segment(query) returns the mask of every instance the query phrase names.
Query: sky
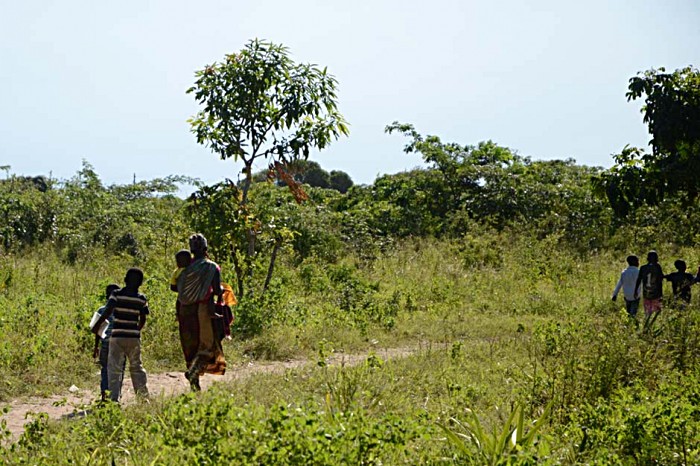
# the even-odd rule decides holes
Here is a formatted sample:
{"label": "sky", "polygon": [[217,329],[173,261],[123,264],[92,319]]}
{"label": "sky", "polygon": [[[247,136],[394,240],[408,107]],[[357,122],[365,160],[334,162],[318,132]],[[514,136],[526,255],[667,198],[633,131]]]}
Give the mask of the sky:
{"label": "sky", "polygon": [[309,156],[327,170],[345,170],[356,183],[371,184],[377,176],[422,167],[420,155],[403,153],[404,136],[384,134],[384,127],[394,121],[412,123],[420,133],[440,136],[444,141],[473,144],[489,139],[534,159],[574,158],[580,164],[609,167],[613,158],[626,144],[646,147],[649,137],[639,112],[642,102],[627,102],[625,95],[629,78],[652,67],[672,70],[690,65],[700,66],[700,0],[590,0],[586,2],[538,0],[432,0],[386,0],[343,2],[332,0],[185,1],[173,0],[123,0],[119,2],[0,0],[0,165],[11,165],[11,173],[71,178],[87,160],[107,184],[175,175],[196,177],[207,183],[238,178],[242,164],[223,160],[196,141],[186,120],[198,111],[194,98],[184,92],[194,83],[194,72],[242,48],[249,39],[258,38],[286,45],[295,61],[323,65],[339,80],[339,108],[350,124],[350,135]]}

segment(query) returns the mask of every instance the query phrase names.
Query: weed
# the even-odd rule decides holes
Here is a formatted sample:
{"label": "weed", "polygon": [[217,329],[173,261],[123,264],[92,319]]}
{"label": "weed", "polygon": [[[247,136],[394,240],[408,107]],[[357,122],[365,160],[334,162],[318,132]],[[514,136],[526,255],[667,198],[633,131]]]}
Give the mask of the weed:
{"label": "weed", "polygon": [[506,463],[513,464],[515,459],[521,462],[538,461],[545,460],[549,452],[547,444],[538,437],[538,433],[549,418],[552,404],[550,402],[545,408],[541,415],[529,425],[525,424],[524,409],[521,404],[515,404],[507,418],[499,428],[495,426],[490,430],[484,426],[477,415],[471,410],[467,411],[467,419],[461,422],[454,418],[450,418],[450,423],[453,427],[440,423],[438,424],[446,435],[447,439],[457,452],[457,456],[473,464],[497,465]]}

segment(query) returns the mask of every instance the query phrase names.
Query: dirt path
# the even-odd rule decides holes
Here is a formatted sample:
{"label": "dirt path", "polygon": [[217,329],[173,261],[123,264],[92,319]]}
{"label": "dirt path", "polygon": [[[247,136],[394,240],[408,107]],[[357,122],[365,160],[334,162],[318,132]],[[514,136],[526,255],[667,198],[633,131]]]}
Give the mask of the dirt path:
{"label": "dirt path", "polygon": [[[65,394],[59,394],[49,397],[35,397],[13,400],[4,405],[10,408],[9,412],[0,417],[5,420],[12,439],[17,439],[24,429],[24,425],[32,420],[31,413],[46,413],[50,419],[58,419],[72,415],[84,405],[90,404],[99,397],[99,386],[87,390],[76,387],[67,388]],[[310,360],[292,360],[283,362],[252,362],[242,365],[229,367],[225,376],[204,376],[201,380],[202,389],[207,390],[212,384],[246,378],[260,373],[281,373],[286,370],[303,367],[315,363]],[[151,396],[172,396],[187,392],[190,386],[180,371],[148,374],[148,385]],[[366,359],[369,353],[357,354],[340,354],[332,355],[327,361],[330,366],[343,364],[354,365]],[[387,348],[372,351],[384,360],[405,357],[415,352],[418,348]],[[127,374],[123,385],[122,402],[127,405],[134,401],[133,389]]]}

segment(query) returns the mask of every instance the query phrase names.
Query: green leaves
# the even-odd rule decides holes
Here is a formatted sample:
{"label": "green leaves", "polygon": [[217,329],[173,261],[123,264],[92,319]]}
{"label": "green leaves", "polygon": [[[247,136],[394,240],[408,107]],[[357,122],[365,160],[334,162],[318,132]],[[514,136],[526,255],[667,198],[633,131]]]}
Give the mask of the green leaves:
{"label": "green leaves", "polygon": [[528,426],[525,422],[524,407],[517,403],[510,413],[507,419],[499,428],[495,426],[490,430],[485,429],[479,418],[473,411],[469,410],[467,420],[463,422],[453,418],[449,421],[461,431],[454,430],[442,423],[438,424],[446,435],[447,439],[457,450],[460,455],[469,459],[471,463],[492,465],[507,464],[509,459],[525,452],[532,454],[533,450],[537,452],[536,444],[539,431],[545,422],[549,422],[552,405],[551,401],[539,417]]}
{"label": "green leaves", "polygon": [[[226,55],[223,62],[214,63],[195,73],[196,83],[187,90],[201,107],[200,111],[188,120],[198,142],[205,145],[224,159],[241,160],[244,164],[245,179],[237,212],[246,211],[240,217],[253,218],[252,211],[247,209],[248,195],[253,179],[253,164],[256,159],[268,159],[270,168],[275,167],[277,176],[285,177],[285,166],[295,160],[308,158],[312,148],[323,149],[340,136],[348,134],[348,125],[337,109],[336,79],[313,64],[297,64],[290,58],[288,49],[282,45],[255,39],[248,42],[240,52]],[[255,253],[258,230],[254,225],[246,225],[245,232],[239,232],[239,242],[243,237],[247,243],[246,262],[250,270]],[[307,195],[293,183],[287,183],[299,203]],[[217,219],[224,229],[234,230],[235,219],[227,223],[230,215]],[[277,247],[272,254],[265,290],[272,273],[277,252]],[[236,261],[236,252],[232,249],[231,256]],[[232,245],[233,241],[229,238],[224,244]],[[239,290],[242,291],[242,281],[239,277]],[[284,241],[279,236],[278,247]],[[236,266],[238,273],[244,268]]]}
{"label": "green leaves", "polygon": [[[420,153],[428,168],[381,177],[376,180],[372,192],[381,225],[377,228],[401,236],[431,234],[463,234],[473,219],[501,229],[517,223],[533,224],[544,235],[554,233],[563,235],[574,242],[589,247],[591,238],[597,241],[603,231],[597,225],[606,224],[606,203],[592,196],[590,179],[599,169],[576,165],[574,160],[533,161],[491,141],[482,141],[475,145],[444,142],[437,136],[419,134],[412,125],[395,122],[385,128],[387,133],[400,132],[410,140],[403,151]],[[387,207],[380,205],[381,200],[389,203]]]}
{"label": "green leaves", "polygon": [[620,154],[613,155],[616,165],[596,176],[592,180],[595,193],[601,197],[606,197],[616,215],[621,218],[625,217],[631,212],[645,203],[653,204],[657,202],[658,186],[655,179],[651,176],[647,165],[645,161],[648,156],[642,149],[626,146]]}
{"label": "green leaves", "polygon": [[687,67],[667,74],[664,68],[652,69],[630,79],[627,94],[628,101],[644,98],[644,104],[642,108],[643,121],[648,125],[653,153],[645,155],[645,177],[653,182],[655,194],[652,203],[656,204],[666,196],[679,195],[689,201],[696,199],[700,191],[700,179],[697,175],[700,171],[700,70],[692,67]]}
{"label": "green leaves", "polygon": [[254,39],[238,53],[227,55],[222,63],[214,63],[195,73],[196,83],[187,90],[203,108],[188,121],[199,143],[207,145],[223,159],[241,159],[248,166],[258,157],[266,158],[271,157],[283,162],[308,156],[310,148],[323,149],[334,139],[349,133],[347,124],[337,109],[336,96],[336,79],[325,70],[310,64],[297,64],[290,58],[288,49],[281,45]]}

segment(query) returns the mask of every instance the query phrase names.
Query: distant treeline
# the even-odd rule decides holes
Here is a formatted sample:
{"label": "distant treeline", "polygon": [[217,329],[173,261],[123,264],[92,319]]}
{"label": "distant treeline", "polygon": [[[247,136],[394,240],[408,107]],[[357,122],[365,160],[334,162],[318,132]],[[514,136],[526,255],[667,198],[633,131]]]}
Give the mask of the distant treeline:
{"label": "distant treeline", "polygon": [[[239,184],[228,180],[211,186],[197,185],[198,190],[185,201],[175,196],[179,183],[194,181],[176,176],[129,184],[105,186],[88,162],[74,177],[66,181],[9,175],[9,167],[2,166],[9,176],[0,183],[0,246],[6,253],[45,243],[54,244],[70,262],[96,247],[141,258],[155,251],[168,251],[192,229],[210,236],[219,260],[232,260],[238,275],[250,277],[267,269],[267,285],[279,250],[292,248],[295,260],[317,255],[333,261],[348,246],[370,257],[399,237],[440,237],[489,236],[490,232],[509,232],[554,240],[582,252],[593,249],[654,245],[665,242],[688,246],[700,242],[696,228],[700,215],[700,70],[689,67],[668,73],[663,68],[650,70],[629,79],[627,100],[644,99],[642,110],[651,138],[652,152],[628,146],[613,157],[614,165],[609,169],[579,165],[572,159],[543,161],[532,160],[491,141],[470,145],[443,142],[438,136],[423,136],[409,124],[394,123],[386,128],[387,133],[399,132],[409,139],[404,151],[421,153],[426,167],[379,177],[370,185],[356,185],[344,171],[325,171],[318,163],[308,160],[308,147],[295,138],[287,151],[280,142],[264,152],[244,156],[218,145],[219,132],[208,133],[207,119],[193,119],[194,132],[224,159],[236,154],[243,157],[245,180]],[[344,120],[336,113],[334,100],[325,103],[333,113],[334,129],[321,122],[314,140],[320,147],[347,131]],[[284,56],[286,49],[253,40],[248,47],[259,52],[269,46]],[[252,162],[258,157],[270,162],[269,169],[252,175]],[[335,79],[303,68],[302,72],[331,81],[326,85],[334,87]],[[200,86],[207,86],[212,69],[202,70]],[[254,263],[272,255],[269,265]],[[210,96],[202,90],[201,99]]]}
{"label": "distant treeline", "polygon": [[655,205],[641,204],[623,213],[616,211],[599,184],[605,170],[576,164],[574,160],[532,161],[490,141],[473,146],[445,143],[435,136],[421,137],[409,126],[394,126],[411,137],[408,149],[422,153],[427,167],[379,177],[371,185],[354,185],[345,173],[341,184],[314,161],[294,167],[294,176],[310,199],[297,204],[285,183],[269,183],[261,173],[252,189],[247,214],[240,213],[238,185],[228,182],[202,187],[188,199],[175,197],[179,183],[189,181],[181,176],[122,185],[106,186],[88,163],[69,180],[59,181],[43,177],[10,176],[0,182],[0,246],[8,253],[44,243],[55,245],[70,262],[98,247],[112,253],[139,256],[168,251],[192,229],[212,235],[215,252],[230,259],[231,251],[245,246],[235,230],[242,221],[255,222],[259,231],[258,245],[263,248],[282,233],[282,242],[290,247],[298,261],[313,255],[333,260],[348,246],[371,256],[398,238],[412,236],[456,237],[508,230],[514,234],[527,233],[539,238],[551,237],[578,250],[663,242],[690,245],[700,240],[694,228],[700,218],[698,201],[670,195]]}

